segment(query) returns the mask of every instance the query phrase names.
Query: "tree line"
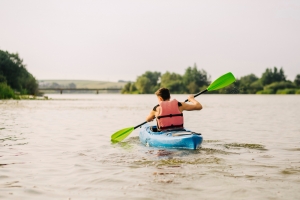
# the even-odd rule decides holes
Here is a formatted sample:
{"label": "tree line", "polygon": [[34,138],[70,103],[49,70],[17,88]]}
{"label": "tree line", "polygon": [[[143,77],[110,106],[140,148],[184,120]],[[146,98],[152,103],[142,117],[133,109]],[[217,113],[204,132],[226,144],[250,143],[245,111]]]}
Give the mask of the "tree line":
{"label": "tree line", "polygon": [[[168,71],[164,73],[147,71],[143,74],[137,77],[136,82],[129,82],[123,87],[122,92],[124,94],[153,94],[158,89],[162,87],[168,88],[172,94],[193,94],[205,89],[210,85],[211,79],[207,72],[202,69],[198,69],[196,64],[192,67],[190,66],[186,68],[183,75]],[[237,78],[235,82],[229,86],[216,91],[211,92],[209,93],[226,94],[296,94],[300,94],[300,73],[295,77],[294,81],[287,80],[283,68],[273,67],[275,68],[267,68],[261,77],[251,74]]]}
{"label": "tree line", "polygon": [[16,98],[15,94],[26,95],[36,95],[38,92],[38,85],[37,81],[33,75],[27,71],[26,66],[23,61],[19,56],[17,52],[16,54],[0,50],[0,99],[11,98]]}

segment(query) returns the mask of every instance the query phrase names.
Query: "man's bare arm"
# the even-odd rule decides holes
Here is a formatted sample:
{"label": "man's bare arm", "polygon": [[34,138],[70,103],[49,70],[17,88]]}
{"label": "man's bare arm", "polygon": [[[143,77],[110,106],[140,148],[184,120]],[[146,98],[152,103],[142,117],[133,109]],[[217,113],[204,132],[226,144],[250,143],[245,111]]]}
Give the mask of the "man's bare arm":
{"label": "man's bare arm", "polygon": [[147,115],[146,121],[149,122],[153,121],[153,120],[155,117],[155,111],[152,110],[148,116]]}
{"label": "man's bare arm", "polygon": [[189,111],[196,110],[200,110],[202,109],[202,105],[196,100],[195,99],[193,95],[190,95],[188,98],[188,99],[190,103],[186,103],[182,102],[181,104],[183,105],[181,107],[182,111],[185,110]]}

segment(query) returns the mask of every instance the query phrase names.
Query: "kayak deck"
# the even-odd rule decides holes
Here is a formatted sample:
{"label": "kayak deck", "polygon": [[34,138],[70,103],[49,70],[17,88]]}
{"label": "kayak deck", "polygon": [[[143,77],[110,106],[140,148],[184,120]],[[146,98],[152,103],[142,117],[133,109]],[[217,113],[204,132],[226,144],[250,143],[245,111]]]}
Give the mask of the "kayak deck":
{"label": "kayak deck", "polygon": [[156,128],[156,126],[152,126],[148,124],[142,126],[140,132],[139,136],[140,140],[144,145],[153,147],[174,148],[192,149],[196,149],[199,148],[203,140],[203,138],[201,134],[200,133],[196,133],[186,129],[167,131],[155,132],[151,130]]}

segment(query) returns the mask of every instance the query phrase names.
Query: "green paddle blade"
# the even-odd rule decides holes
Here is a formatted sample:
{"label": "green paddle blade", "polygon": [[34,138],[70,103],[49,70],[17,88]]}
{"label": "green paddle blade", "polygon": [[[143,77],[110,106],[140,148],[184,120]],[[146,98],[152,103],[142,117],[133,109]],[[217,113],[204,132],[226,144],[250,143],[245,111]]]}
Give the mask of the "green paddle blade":
{"label": "green paddle blade", "polygon": [[118,131],[114,133],[111,137],[111,141],[114,142],[119,142],[126,138],[134,129],[134,127],[127,127],[129,128],[125,128]]}
{"label": "green paddle blade", "polygon": [[228,72],[217,79],[212,83],[210,85],[207,89],[209,91],[217,90],[219,89],[227,86],[234,82],[235,82],[235,78],[233,74],[230,72]]}

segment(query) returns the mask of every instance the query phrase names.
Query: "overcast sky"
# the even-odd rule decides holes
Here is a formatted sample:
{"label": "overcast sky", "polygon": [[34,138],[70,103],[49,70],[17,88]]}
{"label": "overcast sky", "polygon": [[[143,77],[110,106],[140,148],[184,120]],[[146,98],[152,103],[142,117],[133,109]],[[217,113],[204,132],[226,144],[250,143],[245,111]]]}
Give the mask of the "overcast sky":
{"label": "overcast sky", "polygon": [[183,74],[186,68],[196,63],[198,67],[206,70],[214,79],[226,72],[230,71],[238,77],[252,73],[260,77],[264,70],[274,66],[283,67],[289,79],[294,80],[296,74],[300,74],[300,0],[204,0],[106,0],[50,0],[46,1],[36,0],[0,0],[0,49],[18,53],[23,58],[29,72],[33,74],[37,79],[74,79],[110,81],[127,80],[133,81],[146,70],[164,72],[169,71]]}

